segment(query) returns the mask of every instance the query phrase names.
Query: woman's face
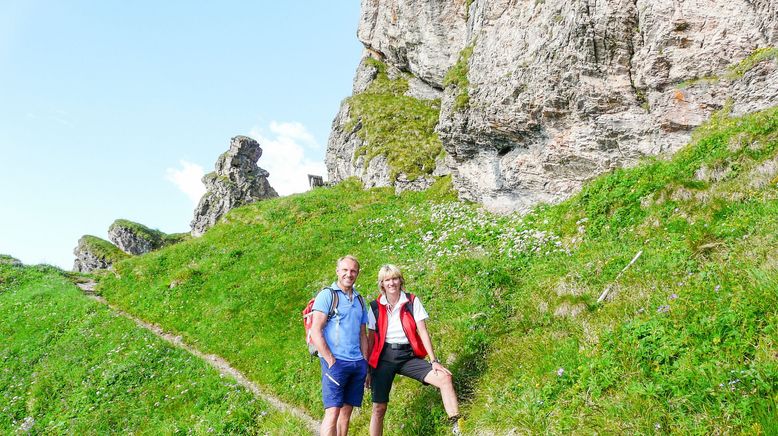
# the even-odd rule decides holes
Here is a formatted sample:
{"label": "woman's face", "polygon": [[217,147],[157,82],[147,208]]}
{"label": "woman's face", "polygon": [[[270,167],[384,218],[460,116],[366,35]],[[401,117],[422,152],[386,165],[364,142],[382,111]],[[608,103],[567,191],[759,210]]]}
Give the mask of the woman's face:
{"label": "woman's face", "polygon": [[383,288],[385,292],[391,293],[395,293],[400,291],[402,281],[400,277],[394,277],[392,278],[387,278],[383,279],[381,283]]}

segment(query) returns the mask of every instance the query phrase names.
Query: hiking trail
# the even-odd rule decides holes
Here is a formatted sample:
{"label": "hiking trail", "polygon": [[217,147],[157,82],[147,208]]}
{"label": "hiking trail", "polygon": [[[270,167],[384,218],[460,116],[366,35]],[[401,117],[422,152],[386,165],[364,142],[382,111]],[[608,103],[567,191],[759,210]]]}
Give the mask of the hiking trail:
{"label": "hiking trail", "polygon": [[233,378],[242,386],[248,389],[258,398],[268,403],[273,407],[282,412],[288,413],[300,419],[313,434],[319,434],[319,422],[302,409],[284,402],[273,395],[268,393],[251,381],[240,371],[233,367],[222,357],[212,354],[206,354],[183,342],[182,337],[164,331],[161,327],[144,321],[112,305],[102,297],[94,293],[96,282],[92,280],[85,282],[76,284],[88,297],[106,306],[113,312],[134,322],[140,327],[149,330],[156,336],[177,347],[182,349],[203,360],[215,368],[222,374]]}

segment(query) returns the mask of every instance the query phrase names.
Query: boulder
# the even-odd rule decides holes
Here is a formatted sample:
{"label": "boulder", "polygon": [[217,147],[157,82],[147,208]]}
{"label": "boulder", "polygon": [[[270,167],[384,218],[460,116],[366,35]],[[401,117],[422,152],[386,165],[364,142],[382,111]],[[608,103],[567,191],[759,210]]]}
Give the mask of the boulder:
{"label": "boulder", "polygon": [[270,198],[278,197],[277,193],[270,185],[267,179],[269,172],[257,166],[257,162],[261,156],[262,150],[258,142],[251,138],[244,136],[237,136],[232,138],[229,150],[221,155],[217,160],[215,166],[215,171],[205,175],[202,180],[206,187],[206,192],[201,199],[194,212],[194,217],[191,223],[191,235],[196,237],[202,235],[206,230],[214,225],[222,216],[235,207]]}
{"label": "boulder", "polygon": [[129,256],[110,242],[95,236],[89,235],[85,235],[79,239],[78,244],[74,251],[76,258],[74,262],[73,271],[87,273],[98,270],[112,269],[113,264]]}

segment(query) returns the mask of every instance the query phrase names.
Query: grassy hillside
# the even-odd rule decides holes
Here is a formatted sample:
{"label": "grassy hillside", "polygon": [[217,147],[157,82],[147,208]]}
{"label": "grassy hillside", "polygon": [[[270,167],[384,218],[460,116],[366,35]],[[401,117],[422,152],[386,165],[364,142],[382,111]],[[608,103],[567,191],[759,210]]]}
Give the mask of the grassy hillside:
{"label": "grassy hillside", "polygon": [[[778,231],[778,109],[736,119],[720,114],[698,131],[692,144],[669,160],[649,159],[636,168],[615,171],[588,184],[579,195],[558,206],[539,208],[527,216],[493,216],[475,207],[456,202],[445,179],[428,192],[394,195],[389,189],[362,190],[356,181],[236,209],[202,237],[116,264],[117,275],[103,278],[99,290],[110,302],[179,334],[205,352],[219,354],[285,400],[320,414],[318,363],[306,357],[299,311],[316,290],[334,280],[334,260],[349,252],[364,262],[359,284],[364,294],[375,295],[376,268],[389,261],[406,270],[409,289],[419,295],[433,318],[429,324],[439,356],[454,372],[467,417],[467,432],[636,433],[671,432],[699,434],[722,432],[775,433],[778,374],[778,260],[775,253]],[[444,413],[435,390],[402,380],[396,384],[387,418],[388,434],[445,434]],[[357,433],[366,433],[368,406],[356,416]],[[597,299],[607,289],[607,297],[598,304]]]}
{"label": "grassy hillside", "polygon": [[306,428],[293,418],[279,414],[234,382],[223,378],[212,368],[185,352],[172,348],[130,321],[113,315],[98,303],[88,299],[54,267],[20,267],[0,263],[0,399],[0,434],[30,433],[35,434],[171,434],[181,431],[203,434],[212,432],[254,434],[269,431],[300,433]]}

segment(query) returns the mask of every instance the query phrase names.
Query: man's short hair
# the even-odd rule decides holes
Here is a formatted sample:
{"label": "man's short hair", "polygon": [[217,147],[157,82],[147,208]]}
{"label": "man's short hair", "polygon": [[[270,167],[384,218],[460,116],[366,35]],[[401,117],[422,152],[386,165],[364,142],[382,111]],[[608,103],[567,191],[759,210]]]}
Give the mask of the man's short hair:
{"label": "man's short hair", "polygon": [[340,258],[339,258],[336,264],[336,268],[340,268],[339,267],[342,261],[347,260],[353,261],[356,265],[357,266],[357,270],[361,270],[361,267],[359,261],[352,255],[346,255]]}

